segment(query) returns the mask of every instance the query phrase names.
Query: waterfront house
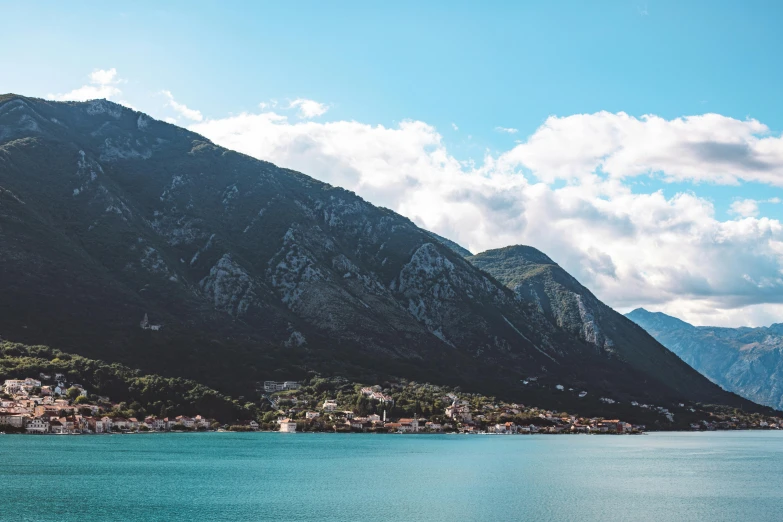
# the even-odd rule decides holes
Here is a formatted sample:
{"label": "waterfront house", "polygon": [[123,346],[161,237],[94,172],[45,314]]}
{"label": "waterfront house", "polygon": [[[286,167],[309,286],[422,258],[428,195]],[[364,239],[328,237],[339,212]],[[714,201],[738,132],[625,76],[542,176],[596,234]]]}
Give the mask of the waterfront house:
{"label": "waterfront house", "polygon": [[26,416],[21,414],[2,414],[0,417],[0,425],[6,425],[11,426],[17,428],[22,428],[25,426]]}
{"label": "waterfront house", "polygon": [[166,422],[162,419],[153,416],[149,416],[145,418],[145,423],[151,430],[158,431],[164,431],[166,428]]}
{"label": "waterfront house", "polygon": [[391,432],[399,432],[403,431],[402,429],[402,425],[399,423],[392,422],[388,422],[384,424],[384,428],[387,430]]}
{"label": "waterfront house", "polygon": [[102,420],[98,418],[93,417],[89,417],[87,420],[88,428],[90,431],[97,434],[105,432],[104,424]]}
{"label": "waterfront house", "polygon": [[66,433],[66,429],[64,425],[60,421],[56,419],[52,419],[49,424],[50,428],[50,432],[56,434],[62,434]]}
{"label": "waterfront house", "polygon": [[320,413],[319,412],[311,411],[307,411],[305,415],[306,419],[310,420],[313,419],[320,417]]}
{"label": "waterfront house", "polygon": [[111,423],[112,429],[121,430],[128,430],[132,428],[132,424],[127,418],[117,416],[111,418]]}
{"label": "waterfront house", "polygon": [[323,410],[328,411],[333,411],[337,408],[337,404],[335,400],[326,400],[323,404]]}
{"label": "waterfront house", "polygon": [[419,421],[415,418],[412,419],[408,418],[403,418],[398,421],[403,429],[402,431],[415,432],[419,432]]}
{"label": "waterfront house", "polygon": [[278,421],[280,427],[279,432],[292,433],[296,431],[296,422],[289,418],[285,418]]}
{"label": "waterfront house", "polygon": [[194,428],[195,423],[194,419],[191,418],[186,416],[177,416],[176,419],[177,423],[181,424],[187,428],[192,429]]}
{"label": "waterfront house", "polygon": [[371,427],[370,423],[365,419],[361,419],[355,418],[348,421],[349,425],[352,430],[356,430],[365,431]]}
{"label": "waterfront house", "polygon": [[74,432],[75,426],[75,419],[72,415],[67,417],[59,417],[58,420],[63,427],[65,433],[70,433]]}
{"label": "waterfront house", "polygon": [[37,417],[29,420],[24,429],[29,433],[48,433],[50,430],[50,425],[47,418],[41,417]]}

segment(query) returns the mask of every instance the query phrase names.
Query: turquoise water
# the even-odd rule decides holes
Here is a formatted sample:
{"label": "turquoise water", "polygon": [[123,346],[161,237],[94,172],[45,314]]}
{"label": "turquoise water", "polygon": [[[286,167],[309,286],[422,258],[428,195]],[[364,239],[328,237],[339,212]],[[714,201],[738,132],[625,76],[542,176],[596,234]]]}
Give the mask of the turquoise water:
{"label": "turquoise water", "polygon": [[82,436],[0,436],[0,520],[294,520],[375,521],[398,520],[618,520],[649,521],[783,520],[783,432],[655,433],[644,436],[425,436],[237,433]]}

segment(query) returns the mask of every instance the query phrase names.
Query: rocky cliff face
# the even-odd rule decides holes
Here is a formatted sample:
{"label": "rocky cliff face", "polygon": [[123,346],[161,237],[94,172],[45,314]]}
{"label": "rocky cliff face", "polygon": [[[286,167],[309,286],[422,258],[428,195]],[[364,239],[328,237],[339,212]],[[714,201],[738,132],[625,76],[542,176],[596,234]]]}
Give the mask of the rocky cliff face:
{"label": "rocky cliff face", "polygon": [[[0,331],[9,340],[54,344],[66,350],[115,361],[163,374],[188,376],[233,393],[242,393],[264,378],[293,378],[311,369],[364,380],[400,376],[466,386],[489,393],[518,394],[522,377],[541,375],[618,395],[730,403],[739,400],[702,379],[681,385],[623,357],[625,340],[603,325],[603,309],[588,292],[552,300],[547,284],[511,290],[464,259],[458,247],[422,229],[392,211],[372,206],[353,193],[219,147],[200,136],[107,101],[59,103],[8,95],[0,97]],[[643,357],[652,365],[674,366],[680,361],[655,343]],[[155,328],[138,326],[145,315]]]}
{"label": "rocky cliff face", "polygon": [[662,313],[653,313],[643,309],[637,309],[626,315],[685,361],[717,384],[755,402],[783,410],[783,324],[774,324],[769,327],[747,328],[698,327]]}

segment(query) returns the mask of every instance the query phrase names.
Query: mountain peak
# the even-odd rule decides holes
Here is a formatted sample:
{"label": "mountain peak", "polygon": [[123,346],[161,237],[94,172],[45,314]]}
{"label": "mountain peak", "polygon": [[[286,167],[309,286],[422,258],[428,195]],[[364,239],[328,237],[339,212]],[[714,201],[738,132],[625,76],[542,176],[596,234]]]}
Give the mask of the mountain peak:
{"label": "mountain peak", "polygon": [[558,265],[551,258],[539,250],[531,246],[525,245],[513,245],[497,249],[489,250],[476,255],[479,256],[513,259],[518,262],[535,265]]}
{"label": "mountain peak", "polygon": [[3,103],[18,98],[23,98],[23,96],[13,93],[8,93],[4,94],[0,94],[0,103]]}
{"label": "mountain peak", "polygon": [[652,312],[642,308],[638,308],[624,315],[647,331],[656,330],[663,327],[670,328],[694,328],[692,325],[675,317],[666,314],[662,312]]}

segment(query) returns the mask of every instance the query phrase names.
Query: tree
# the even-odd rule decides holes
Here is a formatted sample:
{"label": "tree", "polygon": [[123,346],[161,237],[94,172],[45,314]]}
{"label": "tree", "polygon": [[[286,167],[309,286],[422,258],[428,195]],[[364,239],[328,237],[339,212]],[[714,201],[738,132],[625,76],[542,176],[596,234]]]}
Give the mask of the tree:
{"label": "tree", "polygon": [[70,387],[66,392],[66,397],[69,399],[74,400],[81,395],[81,390],[75,387]]}
{"label": "tree", "polygon": [[361,394],[358,397],[356,404],[357,413],[361,416],[364,416],[368,415],[371,407],[370,401],[365,395]]}

